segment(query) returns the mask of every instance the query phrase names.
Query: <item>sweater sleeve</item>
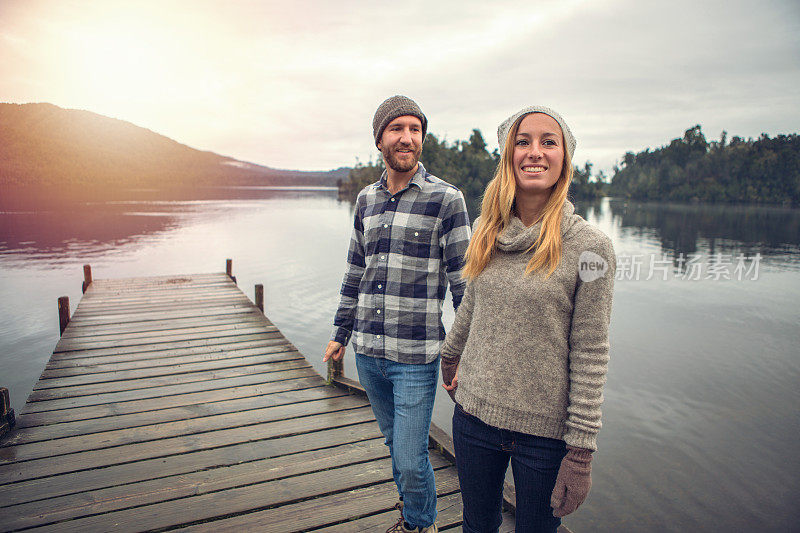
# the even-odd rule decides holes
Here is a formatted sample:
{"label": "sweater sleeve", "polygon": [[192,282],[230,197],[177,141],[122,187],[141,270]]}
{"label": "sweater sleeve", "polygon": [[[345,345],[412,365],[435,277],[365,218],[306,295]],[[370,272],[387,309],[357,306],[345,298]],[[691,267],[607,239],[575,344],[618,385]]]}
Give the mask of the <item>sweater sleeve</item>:
{"label": "sweater sleeve", "polygon": [[457,310],[453,325],[446,337],[441,349],[441,356],[448,361],[457,362],[459,361],[469,334],[473,315],[474,297],[474,288],[472,283],[468,282],[460,305]]}
{"label": "sweater sleeve", "polygon": [[579,264],[579,277],[575,294],[572,322],[569,337],[569,391],[566,426],[564,441],[574,447],[596,450],[596,437],[601,425],[601,407],[609,357],[609,329],[616,262],[613,247],[609,238],[597,230],[590,238],[579,261],[584,262],[586,258],[596,265],[599,255],[609,268],[598,278],[596,269],[583,271]]}

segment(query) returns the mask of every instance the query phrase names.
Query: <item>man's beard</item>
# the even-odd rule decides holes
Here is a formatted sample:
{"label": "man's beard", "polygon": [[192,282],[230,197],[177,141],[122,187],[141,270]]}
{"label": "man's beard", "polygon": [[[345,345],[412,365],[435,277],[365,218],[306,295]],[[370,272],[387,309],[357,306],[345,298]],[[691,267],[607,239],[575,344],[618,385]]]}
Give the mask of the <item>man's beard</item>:
{"label": "man's beard", "polygon": [[421,154],[421,148],[417,150],[412,149],[411,147],[413,158],[400,160],[397,156],[394,147],[386,147],[382,152],[385,161],[388,167],[397,172],[407,172],[415,168]]}

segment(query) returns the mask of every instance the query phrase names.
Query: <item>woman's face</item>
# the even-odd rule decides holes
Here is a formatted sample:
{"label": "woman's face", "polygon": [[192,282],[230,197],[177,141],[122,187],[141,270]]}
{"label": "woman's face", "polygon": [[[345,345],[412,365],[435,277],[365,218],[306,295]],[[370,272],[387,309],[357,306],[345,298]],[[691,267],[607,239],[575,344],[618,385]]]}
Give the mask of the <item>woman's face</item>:
{"label": "woman's face", "polygon": [[541,113],[530,113],[523,118],[514,139],[513,166],[517,189],[517,194],[548,194],[561,175],[564,161],[564,145],[562,131],[557,121],[548,115]]}

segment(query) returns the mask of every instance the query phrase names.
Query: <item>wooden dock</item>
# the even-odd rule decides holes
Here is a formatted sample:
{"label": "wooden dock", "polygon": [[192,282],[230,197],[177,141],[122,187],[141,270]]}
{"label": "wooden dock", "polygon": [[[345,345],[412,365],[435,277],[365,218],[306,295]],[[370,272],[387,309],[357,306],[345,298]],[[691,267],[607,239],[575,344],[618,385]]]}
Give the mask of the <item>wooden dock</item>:
{"label": "wooden dock", "polygon": [[[336,375],[332,387],[312,369],[304,357],[236,286],[228,273],[92,281],[89,273],[84,295],[13,428],[0,442],[0,531],[161,531],[179,529],[202,531],[329,532],[383,531],[399,517],[389,455],[369,406],[357,383]],[[442,453],[430,453],[436,473],[440,530],[461,531],[461,503],[456,473],[446,435],[434,428]],[[513,515],[506,513],[502,531],[513,531]]]}

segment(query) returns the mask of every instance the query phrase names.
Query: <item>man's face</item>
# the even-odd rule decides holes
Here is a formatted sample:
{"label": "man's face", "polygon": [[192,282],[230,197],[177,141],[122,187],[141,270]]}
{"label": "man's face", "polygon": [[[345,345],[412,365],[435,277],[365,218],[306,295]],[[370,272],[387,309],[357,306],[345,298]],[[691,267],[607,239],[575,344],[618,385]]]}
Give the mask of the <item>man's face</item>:
{"label": "man's face", "polygon": [[397,172],[408,172],[415,168],[421,154],[423,141],[422,124],[419,118],[409,115],[405,115],[397,118],[390,122],[383,132],[378,145],[387,166]]}

